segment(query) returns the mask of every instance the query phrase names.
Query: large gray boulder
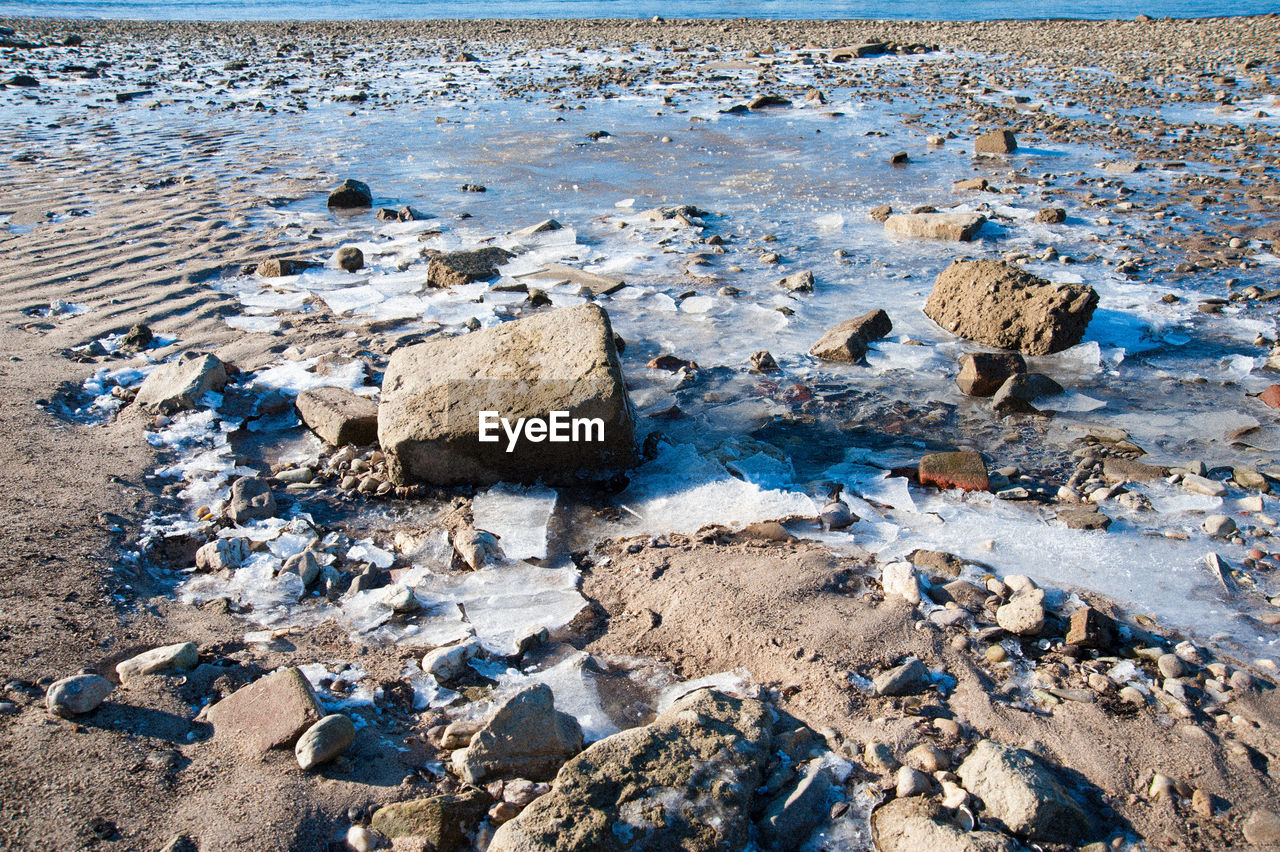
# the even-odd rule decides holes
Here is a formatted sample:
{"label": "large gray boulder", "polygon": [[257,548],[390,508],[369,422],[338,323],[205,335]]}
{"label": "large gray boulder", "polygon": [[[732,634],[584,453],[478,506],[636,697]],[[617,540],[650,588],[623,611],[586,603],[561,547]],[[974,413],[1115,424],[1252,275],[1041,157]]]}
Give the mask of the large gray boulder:
{"label": "large gray boulder", "polygon": [[962,764],[957,772],[966,790],[982,800],[984,814],[990,819],[997,820],[1010,832],[1031,841],[1078,845],[1090,831],[1090,819],[1053,770],[1038,757],[1027,751],[984,740],[978,743]]}
{"label": "large gray boulder", "polygon": [[[608,315],[599,306],[588,304],[555,310],[469,334],[434,340],[395,351],[386,369],[378,413],[378,440],[388,459],[391,478],[398,484],[417,481],[446,485],[542,480],[552,485],[604,478],[636,461],[633,412],[624,386]],[[516,431],[522,418],[556,427],[547,421],[556,411],[562,426],[539,435],[528,422],[513,443],[499,418]],[[487,427],[482,441],[481,418],[485,411]]]}
{"label": "large gray boulder", "polygon": [[489,721],[474,735],[466,748],[455,751],[452,760],[455,769],[469,784],[478,785],[492,777],[518,777],[538,781],[550,780],[568,759],[582,750],[584,739],[582,729],[574,717],[555,710],[552,690],[543,683],[521,691],[506,701]]}
{"label": "large gray boulder", "polygon": [[944,329],[965,338],[999,348],[1019,351],[1025,354],[1040,355],[1062,351],[1080,342],[1098,303],[1098,296],[1091,286],[1080,284],[1055,284],[1001,261],[981,260],[954,262],[938,276],[924,309],[926,315]]}
{"label": "large gray boulder", "polygon": [[550,792],[535,800],[520,816],[498,828],[488,852],[612,852],[677,849],[693,852],[745,848],[750,840],[752,795],[765,779],[764,771],[774,747],[771,711],[764,703],[749,699],[737,699],[704,689],[682,698],[647,726],[630,729],[597,742],[562,767]]}
{"label": "large gray boulder", "polygon": [[135,402],[139,407],[152,412],[170,414],[180,410],[195,408],[207,392],[223,390],[228,379],[224,363],[215,356],[186,352],[177,359],[160,365],[148,375],[136,395]]}

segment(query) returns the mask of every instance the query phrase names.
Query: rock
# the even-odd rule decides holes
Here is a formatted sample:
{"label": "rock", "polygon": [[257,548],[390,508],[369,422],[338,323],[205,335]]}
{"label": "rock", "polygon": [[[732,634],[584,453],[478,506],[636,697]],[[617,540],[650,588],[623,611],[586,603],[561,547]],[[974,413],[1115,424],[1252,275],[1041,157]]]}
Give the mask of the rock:
{"label": "rock", "polygon": [[1195,474],[1185,474],[1182,479],[1182,485],[1187,490],[1213,497],[1222,497],[1227,495],[1227,488],[1223,483]]}
{"label": "rock", "polygon": [[295,756],[300,768],[305,771],[332,760],[348,748],[354,740],[356,731],[353,723],[347,716],[340,714],[332,714],[322,718],[303,733],[295,745]]}
{"label": "rock", "polygon": [[961,488],[966,491],[986,491],[989,487],[989,480],[984,460],[977,452],[947,452],[927,455],[921,458],[918,469],[919,482],[923,486],[931,486],[941,489]]}
{"label": "rock", "polygon": [[272,278],[298,275],[311,269],[319,268],[322,264],[302,258],[274,258],[260,262],[256,268],[256,274],[265,278]]}
{"label": "rock", "polygon": [[1150,465],[1136,460],[1109,456],[1103,459],[1103,477],[1110,483],[1144,482],[1151,481],[1162,478],[1167,475],[1167,468]]}
{"label": "rock", "polygon": [[985,178],[971,178],[957,181],[953,183],[953,191],[985,191],[989,189],[989,181]]}
{"label": "rock", "polygon": [[1009,602],[999,607],[996,612],[996,621],[999,626],[1010,633],[1021,636],[1036,636],[1043,630],[1045,619],[1045,613],[1043,605],[1044,593],[1039,589],[1014,596]]}
{"label": "rock", "polygon": [[194,668],[198,662],[197,645],[191,641],[155,648],[121,662],[115,668],[122,684],[127,684],[130,680],[144,675],[173,670],[186,670]]}
{"label": "rock", "polygon": [[539,234],[562,230],[563,225],[553,218],[549,218],[541,221],[533,225],[522,228],[512,232],[511,236],[518,238],[530,237]]}
{"label": "rock", "polygon": [[469,746],[453,754],[453,765],[468,783],[477,784],[492,777],[515,776],[537,781],[550,780],[568,759],[583,749],[583,734],[578,722],[570,715],[556,711],[551,689],[542,683],[525,689],[508,699],[471,740]]}
{"label": "rock", "polygon": [[886,599],[901,598],[913,606],[921,603],[921,595],[919,583],[912,564],[905,562],[894,562],[885,565],[882,570],[882,585]]}
{"label": "rock", "polygon": [[1066,211],[1062,208],[1044,208],[1037,213],[1034,219],[1035,223],[1044,224],[1057,224],[1065,222],[1066,218]]}
{"label": "rock", "polygon": [[1237,525],[1230,517],[1219,514],[1214,514],[1206,517],[1203,522],[1202,527],[1205,532],[1211,536],[1218,538],[1224,538],[1233,534],[1237,529]]}
{"label": "rock", "polygon": [[428,286],[439,288],[446,288],[479,281],[488,281],[498,276],[498,267],[514,257],[512,253],[498,247],[488,247],[480,249],[437,254],[431,257],[428,266]]}
{"label": "rock", "polygon": [[882,223],[886,221],[893,212],[891,206],[886,204],[875,207],[869,211],[869,216],[875,221]]}
{"label": "rock", "polygon": [[304,587],[310,586],[320,574],[322,567],[316,554],[312,550],[307,550],[289,557],[284,563],[280,573],[292,573],[298,575],[302,581]]}
{"label": "rock", "polygon": [[949,755],[941,749],[929,743],[923,743],[912,748],[905,757],[905,762],[912,767],[924,773],[931,775],[937,772],[951,769],[951,760]]}
{"label": "rock", "polygon": [[390,838],[410,836],[423,838],[437,852],[456,852],[470,847],[466,834],[474,823],[483,818],[493,799],[481,790],[465,789],[457,794],[440,795],[386,805],[374,812],[371,823],[373,829]]}
{"label": "rock", "polygon": [[892,323],[886,312],[880,309],[875,309],[860,316],[841,322],[826,332],[823,336],[810,350],[811,355],[826,360],[852,362],[859,360],[866,354],[868,342],[888,336],[892,329]]}
{"label": "rock", "polygon": [[359,396],[344,388],[332,387],[320,387],[302,391],[298,396],[296,402],[297,409],[304,424],[329,445],[340,446],[351,444],[362,446],[377,443],[378,419],[378,406],[371,399]]}
{"label": "rock", "polygon": [[912,552],[908,557],[915,566],[924,572],[932,580],[940,580],[944,583],[952,579],[958,578],[963,571],[965,563],[959,557],[945,552],[920,549]]}
{"label": "rock", "polygon": [[928,669],[920,660],[912,660],[907,663],[883,672],[873,679],[873,686],[877,695],[894,696],[918,694],[932,686],[932,679]]}
{"label": "rock", "polygon": [[1240,465],[1233,468],[1232,479],[1242,488],[1268,494],[1271,490],[1269,482],[1265,476],[1258,472],[1257,467]]}
{"label": "rock", "polygon": [[149,347],[154,340],[154,335],[148,325],[139,323],[131,327],[121,342],[122,347],[131,351],[140,351]]}
{"label": "rock", "polygon": [[791,292],[813,292],[814,288],[814,277],[812,272],[808,270],[804,270],[792,274],[776,281],[775,284]]}
{"label": "rock", "polygon": [[344,849],[354,852],[372,852],[379,849],[385,848],[387,838],[368,827],[354,823],[346,830]]}
{"label": "rock", "polygon": [[766,766],[774,751],[771,712],[767,705],[752,699],[737,699],[702,688],[682,698],[647,726],[630,729],[596,742],[562,768],[549,792],[532,803],[520,816],[497,829],[488,852],[622,852],[633,849],[678,849],[694,852],[747,848],[753,831],[749,816],[755,790],[764,783]]}
{"label": "rock", "polygon": [[1245,840],[1254,846],[1264,849],[1269,849],[1280,846],[1280,815],[1274,811],[1262,808],[1258,808],[1253,810],[1244,822],[1242,829]]}
{"label": "rock", "polygon": [[248,541],[243,538],[219,539],[202,545],[195,553],[195,565],[198,570],[217,572],[239,568],[249,556],[250,550]]}
{"label": "rock", "polygon": [[80,674],[58,680],[50,686],[46,695],[46,706],[49,712],[60,717],[67,717],[88,713],[96,709],[114,688],[113,684],[107,679],[95,674]]}
{"label": "rock", "polygon": [[195,408],[207,393],[221,391],[227,382],[226,366],[215,356],[186,352],[177,359],[160,365],[147,376],[135,398],[135,404],[147,411],[168,415],[178,411]]}
{"label": "rock", "polygon": [[259,520],[273,517],[278,509],[269,484],[262,478],[255,476],[243,476],[232,483],[230,499],[226,510],[227,516],[234,524],[241,525],[253,520]]}
{"label": "rock", "polygon": [[1157,661],[1157,667],[1163,677],[1168,678],[1180,678],[1187,674],[1187,664],[1175,654],[1170,653],[1161,655]]}
{"label": "rock", "polygon": [[5,85],[16,87],[34,88],[40,86],[39,80],[31,75],[23,74],[16,74],[5,81]]}
{"label": "rock", "polygon": [[880,852],[920,852],[925,849],[949,852],[1018,852],[1021,848],[1016,842],[994,831],[967,831],[956,825],[946,810],[935,801],[918,796],[894,799],[876,810],[872,815],[871,824],[875,847]]}
{"label": "rock", "polygon": [[792,102],[787,98],[776,95],[769,94],[765,94],[754,97],[748,104],[748,109],[755,110],[772,107],[790,106]]}
{"label": "rock", "polygon": [[834,784],[831,774],[820,757],[808,762],[801,770],[797,783],[774,798],[757,823],[767,848],[790,851],[798,848],[809,836],[818,825],[829,818],[828,797]]}
{"label": "rock", "polygon": [[774,372],[778,371],[780,368],[771,353],[766,350],[761,350],[752,354],[749,359],[752,371],[761,373]]}
{"label": "rock", "polygon": [[956,380],[959,389],[965,394],[980,397],[992,397],[1011,376],[1024,373],[1027,369],[1025,361],[1021,355],[1014,353],[968,353],[959,360],[960,370]]}
{"label": "rock", "polygon": [[872,740],[867,743],[863,755],[863,763],[874,772],[883,774],[895,771],[899,764],[894,756],[892,748],[886,744]]}
{"label": "rock", "polygon": [[957,771],[965,789],[982,800],[984,812],[1014,834],[1031,841],[1070,844],[1080,844],[1089,827],[1090,819],[1053,771],[1032,753],[982,740],[973,749]]}
{"label": "rock", "polygon": [[[418,480],[445,485],[540,479],[551,485],[600,478],[636,462],[631,405],[627,396],[607,314],[598,305],[589,304],[552,311],[458,337],[439,339],[395,350],[386,369],[378,415],[379,442],[387,457],[390,477],[396,485]],[[561,438],[573,420],[585,426],[578,441],[555,440],[550,412],[563,412]],[[501,417],[517,430],[522,418],[533,418],[548,429],[533,435],[535,424],[527,423],[523,436],[512,442],[496,418]],[[480,441],[480,413],[493,412],[486,441]]]}
{"label": "rock", "polygon": [[1274,408],[1280,408],[1280,385],[1272,385],[1257,395],[1258,399],[1269,407]]}
{"label": "rock", "polygon": [[896,795],[900,798],[927,794],[933,788],[929,777],[923,773],[909,766],[901,766],[898,770],[896,780]]}
{"label": "rock", "polygon": [[954,261],[938,276],[924,309],[925,314],[943,328],[955,334],[991,346],[1039,355],[1061,351],[1079,343],[1098,303],[1097,293],[1088,285],[1054,284],[1001,261]]}
{"label": "rock", "polygon": [[1034,403],[1042,398],[1055,396],[1063,392],[1063,387],[1051,378],[1042,374],[1019,373],[1010,376],[1001,386],[992,398],[991,408],[999,414],[1018,413],[1035,413],[1040,410]]}
{"label": "rock", "polygon": [[364,209],[372,207],[372,195],[369,186],[362,182],[347,178],[343,183],[329,193],[327,207],[334,209]]}
{"label": "rock", "polygon": [[1008,130],[993,130],[979,136],[975,140],[974,150],[975,154],[1008,154],[1017,150],[1017,143],[1015,134]]}
{"label": "rock", "polygon": [[899,236],[910,238],[925,238],[967,242],[973,240],[986,221],[986,217],[977,213],[913,213],[909,214],[890,214],[884,221],[886,230]]}
{"label": "rock", "polygon": [[462,676],[468,669],[469,661],[477,657],[483,648],[477,639],[470,638],[458,644],[437,648],[429,652],[422,658],[421,665],[424,672],[430,674],[442,683],[448,683]]}
{"label": "rock", "polygon": [[453,533],[452,542],[454,550],[463,561],[473,570],[479,569],[492,559],[502,559],[503,553],[497,537],[490,532],[469,527],[461,527]]}
{"label": "rock", "polygon": [[324,713],[310,684],[298,668],[292,667],[276,672],[241,688],[208,708],[207,719],[214,726],[216,736],[234,738],[253,750],[263,752],[273,748],[292,746],[305,731],[321,719]]}
{"label": "rock", "polygon": [[1114,648],[1118,640],[1118,631],[1116,623],[1108,616],[1086,605],[1074,611],[1071,615],[1067,632],[1064,639],[1065,644],[1101,650],[1108,650]]}
{"label": "rock", "polygon": [[1096,506],[1071,506],[1058,508],[1056,512],[1056,518],[1064,522],[1069,529],[1084,530],[1107,530],[1112,522],[1111,518],[1105,514]]}
{"label": "rock", "polygon": [[339,268],[349,272],[355,272],[363,268],[365,264],[363,252],[358,247],[352,246],[344,246],[337,251],[336,260]]}

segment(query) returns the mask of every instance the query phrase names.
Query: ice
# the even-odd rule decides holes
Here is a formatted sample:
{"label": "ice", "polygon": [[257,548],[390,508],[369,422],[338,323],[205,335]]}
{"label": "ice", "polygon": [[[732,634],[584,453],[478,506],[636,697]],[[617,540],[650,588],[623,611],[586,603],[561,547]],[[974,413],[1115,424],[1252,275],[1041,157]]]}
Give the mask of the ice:
{"label": "ice", "polygon": [[234,329],[254,333],[269,333],[278,330],[281,324],[280,318],[265,316],[238,315],[229,317],[225,320],[228,326]]}
{"label": "ice", "polygon": [[658,700],[656,710],[660,713],[668,709],[681,698],[699,689],[708,688],[740,698],[756,698],[759,694],[759,687],[753,681],[749,672],[742,667],[731,671],[720,672],[673,685],[663,691]]}
{"label": "ice", "polygon": [[432,707],[436,708],[448,706],[459,697],[459,693],[444,687],[440,686],[433,676],[424,672],[415,662],[407,663],[402,673],[402,678],[413,691],[413,709],[420,711]]}
{"label": "ice", "polygon": [[474,525],[498,536],[504,553],[510,560],[544,559],[547,552],[547,529],[557,501],[557,491],[539,486],[524,487],[513,485],[501,484],[475,496],[472,509]]}
{"label": "ice", "polygon": [[635,472],[630,486],[619,496],[619,500],[633,509],[640,517],[640,528],[653,533],[677,532],[692,533],[706,524],[719,523],[736,526],[794,515],[814,516],[818,512],[813,500],[803,493],[779,489],[766,489],[732,476],[723,465],[701,456],[696,448],[687,444],[675,446],[666,444],[655,459]]}
{"label": "ice", "polygon": [[428,574],[414,587],[419,597],[428,600],[453,602],[461,605],[476,636],[489,652],[503,656],[515,655],[524,639],[544,629],[554,631],[567,625],[585,605],[586,601],[577,590],[578,574],[571,568],[538,568],[523,564],[487,568],[463,575]]}
{"label": "ice", "polygon": [[339,387],[354,391],[364,386],[366,369],[362,361],[354,360],[335,366],[325,375],[310,371],[318,362],[318,357],[297,362],[289,361],[256,373],[253,379],[253,386],[269,389],[277,389],[296,396],[301,391],[327,386]]}
{"label": "ice", "polygon": [[385,569],[390,568],[394,561],[394,554],[375,545],[371,539],[363,539],[358,542],[348,549],[346,554],[348,561],[369,562],[379,568]]}

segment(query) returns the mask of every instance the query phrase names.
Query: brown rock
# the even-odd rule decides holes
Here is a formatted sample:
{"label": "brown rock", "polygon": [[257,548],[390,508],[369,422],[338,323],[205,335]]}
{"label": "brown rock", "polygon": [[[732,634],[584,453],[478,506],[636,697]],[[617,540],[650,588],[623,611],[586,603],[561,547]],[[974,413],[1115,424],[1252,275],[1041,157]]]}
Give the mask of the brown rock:
{"label": "brown rock", "polygon": [[503,249],[495,247],[486,247],[481,249],[438,254],[430,258],[428,269],[428,286],[439,288],[446,288],[478,281],[488,281],[498,276],[497,268],[515,255]]}
{"label": "brown rock", "polygon": [[939,275],[924,308],[925,314],[943,328],[960,336],[992,346],[1034,355],[1047,354],[1063,350],[1080,343],[1098,301],[1097,293],[1087,285],[1053,284],[1003,262],[984,260],[980,261],[955,261]]}
{"label": "brown rock", "polygon": [[135,397],[134,404],[147,411],[170,414],[180,410],[195,408],[209,391],[221,391],[227,382],[226,366],[216,356],[185,352],[178,359],[161,364],[146,378]]}
{"label": "brown rock", "polygon": [[[471,484],[542,479],[550,484],[602,478],[635,462],[634,422],[606,312],[594,303],[551,311],[461,336],[435,339],[394,351],[386,370],[378,414],[378,440],[388,459],[390,476],[397,485],[417,480],[440,484]],[[545,432],[535,441],[526,429],[512,449],[502,426],[492,421],[487,441],[480,441],[480,412],[494,412],[515,428],[520,418],[535,418],[547,424],[552,412],[565,412],[564,419],[600,421],[579,432],[579,440],[551,441]]]}
{"label": "brown rock", "polygon": [[1114,457],[1106,457],[1103,462],[1103,475],[1106,480],[1113,483],[1140,482],[1150,481],[1162,478],[1167,475],[1167,469],[1163,467],[1150,465],[1133,459]]}
{"label": "brown rock", "polygon": [[923,850],[945,850],[949,852],[1016,852],[1020,847],[1016,842],[994,831],[965,831],[953,822],[949,813],[940,804],[925,797],[917,796],[893,800],[876,810],[871,821],[875,847],[882,852],[919,852]]}
{"label": "brown rock", "polygon": [[493,800],[489,795],[479,789],[465,789],[457,794],[435,796],[386,805],[374,812],[370,827],[389,838],[408,837],[421,837],[430,844],[429,848],[442,852],[452,852],[470,847],[465,833],[484,816]]}
{"label": "brown rock", "polygon": [[1069,529],[1088,530],[1106,530],[1111,524],[1111,518],[1102,512],[1095,506],[1070,506],[1057,509],[1056,518],[1064,522]]}
{"label": "brown rock", "polygon": [[960,370],[956,381],[960,390],[967,395],[982,397],[992,397],[1010,376],[1027,371],[1026,363],[1021,355],[1014,353],[968,353],[959,360]]}
{"label": "brown rock", "polygon": [[365,445],[376,443],[377,439],[378,411],[377,404],[346,389],[334,387],[322,387],[304,391],[297,396],[296,405],[303,422],[319,437],[329,445],[340,446],[348,444]]}
{"label": "brown rock", "polygon": [[1066,221],[1066,211],[1062,208],[1044,208],[1037,213],[1034,219],[1035,223],[1044,224],[1057,224]]}
{"label": "brown rock", "polygon": [[892,331],[892,323],[886,312],[880,309],[875,309],[855,318],[844,321],[827,331],[824,335],[810,350],[811,355],[826,360],[854,362],[865,356],[868,342],[885,337]]}
{"label": "brown rock", "polygon": [[508,699],[471,739],[465,750],[456,750],[452,759],[454,767],[467,782],[474,785],[495,777],[516,777],[538,781],[551,780],[567,760],[582,750],[584,742],[581,728],[574,717],[556,710],[551,689],[543,683],[525,689]]}
{"label": "brown rock", "polygon": [[953,190],[958,191],[986,191],[990,187],[987,178],[971,178],[957,181],[953,185]]}
{"label": "brown rock", "polygon": [[780,369],[776,361],[770,352],[766,350],[761,350],[752,354],[749,359],[752,371],[761,373],[774,372]]}
{"label": "brown rock", "polygon": [[352,246],[344,246],[337,251],[336,260],[339,267],[344,270],[350,272],[355,272],[364,267],[364,256],[362,251],[358,247]]}
{"label": "brown rock", "polygon": [[672,372],[676,372],[683,369],[698,370],[698,365],[694,361],[680,358],[670,354],[664,354],[651,359],[645,366],[649,369],[654,369]]}
{"label": "brown rock", "polygon": [[885,204],[872,208],[869,212],[870,217],[875,221],[882,223],[886,221],[893,212],[890,205]]}
{"label": "brown rock", "polygon": [[976,154],[1007,154],[1017,150],[1017,143],[1015,134],[1008,130],[994,130],[983,134],[976,139],[974,149]]}
{"label": "brown rock", "polygon": [[985,463],[979,453],[969,452],[947,452],[923,456],[919,465],[919,481],[922,486],[931,486],[943,489],[960,488],[967,491],[986,491],[989,487],[989,481]]}
{"label": "brown rock", "polygon": [[233,737],[254,751],[263,752],[273,748],[291,747],[306,730],[321,719],[324,713],[310,684],[298,668],[292,667],[272,674],[240,689],[210,707],[207,712],[208,721],[214,726],[216,737]]}
{"label": "brown rock", "polygon": [[977,213],[911,213],[889,215],[884,222],[886,230],[902,237],[938,239],[957,241],[972,241],[986,221],[986,217]]}
{"label": "brown rock", "polygon": [[369,186],[363,182],[351,179],[347,179],[331,192],[327,201],[327,207],[335,209],[366,209],[372,207],[372,195]]}
{"label": "brown rock", "polygon": [[297,275],[310,269],[321,267],[320,263],[300,258],[278,258],[264,261],[257,266],[256,273],[262,277],[279,277]]}
{"label": "brown rock", "polygon": [[1099,611],[1087,606],[1076,610],[1071,616],[1068,629],[1064,640],[1066,644],[1103,650],[1114,647],[1118,639],[1117,627],[1112,619]]}
{"label": "brown rock", "polygon": [[1280,408],[1280,385],[1271,385],[1258,395],[1257,398],[1269,407],[1274,408]]}

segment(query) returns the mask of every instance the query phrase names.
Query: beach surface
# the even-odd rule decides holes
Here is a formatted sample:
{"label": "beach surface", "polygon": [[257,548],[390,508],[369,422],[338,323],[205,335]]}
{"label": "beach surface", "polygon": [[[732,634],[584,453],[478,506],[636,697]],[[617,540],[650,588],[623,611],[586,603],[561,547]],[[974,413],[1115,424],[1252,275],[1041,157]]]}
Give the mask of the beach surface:
{"label": "beach surface", "polygon": [[[1088,22],[507,21],[203,23],[0,19],[0,317],[4,330],[0,377],[0,846],[17,849],[485,849],[629,848],[919,849],[1280,847],[1280,560],[1271,544],[1280,478],[1275,300],[1280,288],[1280,17],[1254,18]],[[373,405],[397,351],[591,304],[606,310],[642,456],[634,467],[592,485],[434,485],[405,479],[387,439],[344,449],[307,416],[298,395],[329,387]],[[966,392],[957,361],[998,347],[946,329],[926,305],[940,275],[957,259],[998,261],[1060,288],[1092,288],[1098,299],[1069,347],[1027,352],[1024,371],[1051,377],[1058,391],[1000,402]],[[647,764],[635,786],[670,791],[638,803],[574,797],[591,767],[538,741],[529,747],[555,766],[475,768],[484,722],[546,683],[591,750],[636,726],[720,753],[764,754],[726,767],[729,790]],[[180,404],[147,407],[145,381],[185,353],[215,356],[224,376]],[[352,742],[307,769],[292,743],[322,712],[354,720]],[[881,308],[893,323],[834,360],[809,354],[828,329]],[[735,729],[686,692],[704,682],[769,724]],[[307,684],[248,709],[223,702],[296,667]],[[54,684],[83,672],[112,689],[83,709],[56,703]],[[952,450],[979,460],[981,488],[949,469],[931,485],[927,457]],[[501,248],[494,269],[441,278],[442,257]],[[638,834],[555,832],[555,814],[580,825],[593,813]],[[348,212],[326,201],[344,179],[368,184],[371,198]],[[388,805],[452,797],[443,815],[415,822]],[[842,485],[849,523],[820,522],[833,484]],[[188,642],[148,672],[119,663]],[[252,479],[271,495],[269,506],[233,483]],[[422,658],[467,645],[458,665]]]}

